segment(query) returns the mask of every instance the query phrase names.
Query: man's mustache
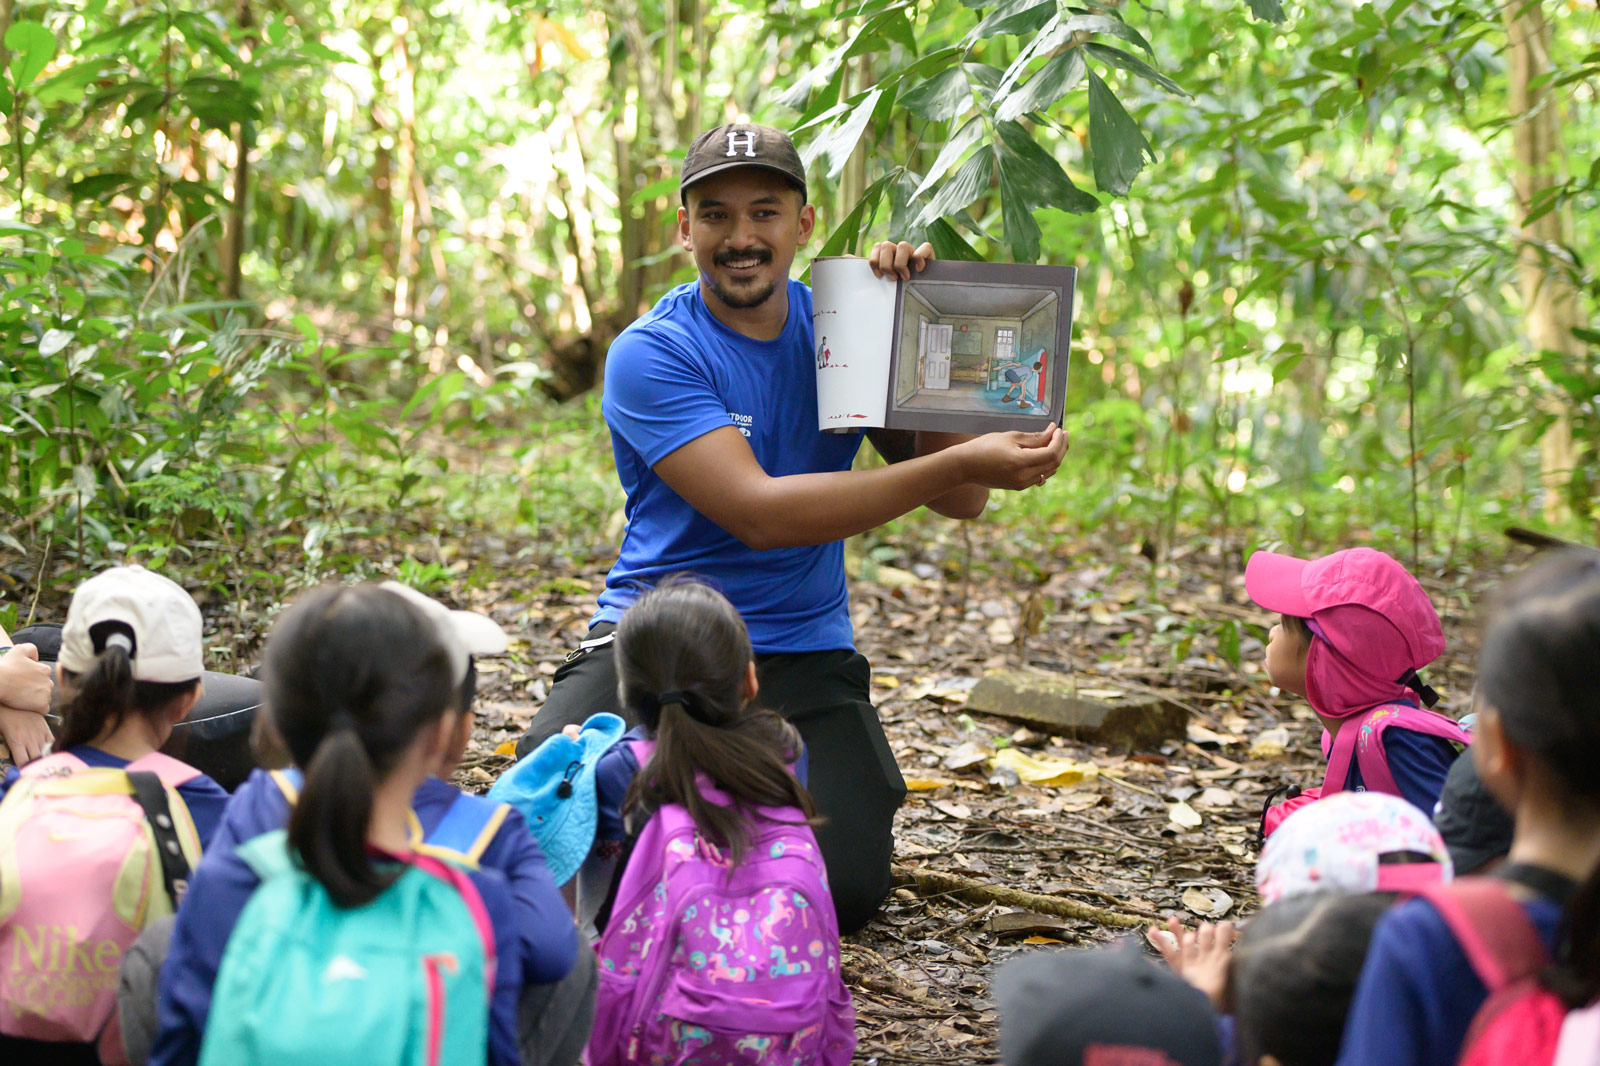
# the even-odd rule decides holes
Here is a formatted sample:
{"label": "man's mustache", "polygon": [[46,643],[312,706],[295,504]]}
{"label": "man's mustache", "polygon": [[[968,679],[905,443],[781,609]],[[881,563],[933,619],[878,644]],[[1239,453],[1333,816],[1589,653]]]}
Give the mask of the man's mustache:
{"label": "man's mustache", "polygon": [[754,258],[762,265],[771,262],[772,254],[769,250],[761,248],[744,250],[726,250],[715,254],[713,258],[714,263],[719,266],[729,266],[733,261]]}

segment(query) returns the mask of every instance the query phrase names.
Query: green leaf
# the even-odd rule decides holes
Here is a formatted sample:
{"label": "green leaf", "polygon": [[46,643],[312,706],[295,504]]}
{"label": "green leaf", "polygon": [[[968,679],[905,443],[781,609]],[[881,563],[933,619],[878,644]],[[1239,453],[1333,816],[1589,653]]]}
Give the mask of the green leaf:
{"label": "green leaf", "polygon": [[913,196],[920,197],[942,177],[963,153],[980,139],[983,133],[983,124],[978,118],[974,117],[958,130],[946,143],[930,169],[916,189]]}
{"label": "green leaf", "polygon": [[83,62],[74,63],[37,85],[32,92],[34,98],[45,104],[57,103],[73,99],[82,99],[86,88],[105,73],[112,63],[109,59],[102,58]]}
{"label": "green leaf", "polygon": [[1012,121],[1024,115],[1046,110],[1081,81],[1087,69],[1081,49],[1075,48],[1054,57],[1023,86],[1000,98],[996,104],[996,118],[1003,121]]}
{"label": "green leaf", "polygon": [[125,187],[135,180],[132,175],[120,172],[112,172],[86,176],[71,183],[68,188],[69,195],[74,201],[95,200],[103,199],[112,192]]}
{"label": "green leaf", "polygon": [[941,218],[929,223],[926,229],[926,238],[933,246],[936,255],[939,259],[971,261],[982,261],[982,257],[965,239],[960,236],[950,224]]}
{"label": "green leaf", "polygon": [[1006,243],[1010,246],[1014,260],[1027,263],[1035,262],[1039,257],[1041,232],[1028,203],[1027,196],[1002,164],[999,179],[1003,227]]}
{"label": "green leaf", "polygon": [[939,192],[917,217],[913,225],[926,226],[934,220],[951,214],[955,211],[968,205],[989,186],[995,156],[992,147],[985,145],[957,169],[945,183]]}
{"label": "green leaf", "polygon": [[632,194],[629,199],[629,204],[635,206],[655,199],[661,196],[669,194],[677,188],[680,180],[678,175],[673,174],[651,183]]}
{"label": "green leaf", "polygon": [[1089,147],[1095,178],[1100,188],[1116,196],[1126,195],[1132,183],[1144,166],[1146,157],[1154,158],[1154,154],[1140,129],[1099,76],[1089,71],[1090,138]]}
{"label": "green leaf", "polygon": [[903,106],[914,115],[934,121],[949,121],[968,109],[972,102],[972,89],[965,73],[960,66],[952,66],[917,85],[900,97]]}
{"label": "green leaf", "polygon": [[1272,369],[1272,376],[1274,384],[1280,383],[1286,379],[1305,358],[1304,350],[1292,353],[1276,362]]}
{"label": "green leaf", "polygon": [[1148,64],[1129,53],[1114,47],[1090,42],[1084,46],[1089,53],[1104,62],[1144,78],[1174,94],[1187,98],[1190,94],[1169,77],[1157,71]]}
{"label": "green leaf", "polygon": [[1000,151],[998,160],[1002,181],[1009,179],[1014,187],[1023,191],[1029,205],[1056,208],[1076,214],[1093,213],[1100,205],[1098,199],[1075,185],[1055,158],[1017,122],[1001,122],[997,124]]}
{"label": "green leaf", "polygon": [[1279,0],[1248,0],[1249,6],[1254,17],[1266,21],[1279,24],[1285,21],[1286,16]]}
{"label": "green leaf", "polygon": [[56,37],[39,22],[20,21],[13,24],[5,34],[4,45],[11,53],[9,68],[13,85],[17,91],[26,89],[55,56],[57,49]]}
{"label": "green leaf", "polygon": [[1063,22],[1063,29],[1069,32],[1086,32],[1118,37],[1136,45],[1153,58],[1154,54],[1149,42],[1138,32],[1121,19],[1110,15],[1098,14],[1075,14]]}
{"label": "green leaf", "polygon": [[1600,345],[1600,330],[1583,327],[1573,327],[1572,332],[1574,336],[1592,345]]}
{"label": "green leaf", "polygon": [[1004,34],[1018,35],[1037,31],[1054,15],[1055,5],[1054,0],[1004,0],[967,35],[969,40],[981,40]]}
{"label": "green leaf", "polygon": [[1295,126],[1275,134],[1264,142],[1263,147],[1269,149],[1304,140],[1313,135],[1322,131],[1324,127],[1320,124],[1308,124]]}
{"label": "green leaf", "polygon": [[866,217],[875,210],[889,179],[883,178],[875,182],[866,190],[861,198],[836,228],[818,253],[818,257],[853,253],[855,249]]}
{"label": "green leaf", "polygon": [[1008,93],[1024,76],[1031,63],[1040,56],[1050,53],[1071,35],[1063,27],[1061,16],[1057,13],[1020,49],[1017,57],[1006,69],[997,90],[1000,95]]}
{"label": "green leaf", "polygon": [[825,162],[825,172],[830,179],[837,177],[852,154],[885,90],[880,87],[872,90],[852,104],[848,116],[828,130],[809,142],[802,151],[802,158],[808,167],[819,158]]}

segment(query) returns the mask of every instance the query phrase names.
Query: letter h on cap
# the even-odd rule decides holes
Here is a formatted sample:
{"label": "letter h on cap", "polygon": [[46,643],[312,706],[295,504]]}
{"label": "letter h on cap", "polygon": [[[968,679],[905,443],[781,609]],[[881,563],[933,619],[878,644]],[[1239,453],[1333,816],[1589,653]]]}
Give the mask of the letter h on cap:
{"label": "letter h on cap", "polygon": [[744,155],[749,158],[757,157],[755,131],[744,131],[730,130],[726,133],[728,146],[726,157],[736,157],[742,140]]}

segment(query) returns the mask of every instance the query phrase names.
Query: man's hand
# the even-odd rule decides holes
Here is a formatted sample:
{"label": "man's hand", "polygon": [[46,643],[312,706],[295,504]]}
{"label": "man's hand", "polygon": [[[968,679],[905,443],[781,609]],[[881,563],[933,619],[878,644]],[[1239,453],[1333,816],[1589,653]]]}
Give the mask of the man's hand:
{"label": "man's hand", "polygon": [[9,750],[10,757],[16,765],[23,766],[44,754],[52,740],[52,733],[43,714],[9,707],[0,707],[0,738]]}
{"label": "man's hand", "polygon": [[870,263],[876,277],[892,276],[902,280],[910,280],[914,270],[920,273],[935,257],[931,243],[924,242],[920,247],[915,248],[908,242],[883,241],[875,245],[869,257]]}
{"label": "man's hand", "polygon": [[21,643],[12,647],[0,657],[0,705],[40,715],[49,709],[53,683],[51,666],[38,661],[38,650],[32,643]]}
{"label": "man's hand", "polygon": [[1059,467],[1070,443],[1066,431],[1053,423],[1041,432],[999,432],[986,434],[949,449],[961,453],[965,481],[988,488],[1017,490],[1041,486]]}

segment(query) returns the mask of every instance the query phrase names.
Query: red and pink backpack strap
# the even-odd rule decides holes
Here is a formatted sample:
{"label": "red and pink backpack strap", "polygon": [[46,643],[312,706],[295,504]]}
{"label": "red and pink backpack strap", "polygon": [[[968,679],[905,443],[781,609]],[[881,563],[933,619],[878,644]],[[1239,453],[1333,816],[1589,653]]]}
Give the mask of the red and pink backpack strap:
{"label": "red and pink backpack strap", "polygon": [[1537,930],[1523,908],[1510,893],[1507,883],[1493,877],[1465,877],[1450,883],[1431,886],[1418,893],[1438,911],[1462,949],[1474,971],[1492,995],[1513,982],[1538,972],[1550,959]]}
{"label": "red and pink backpack strap", "polygon": [[1401,792],[1390,770],[1383,741],[1384,732],[1392,726],[1466,745],[1471,745],[1472,737],[1453,720],[1439,713],[1402,703],[1382,705],[1344,723],[1331,742],[1324,745],[1329,761],[1323,785],[1323,795],[1344,790],[1352,760],[1357,761],[1366,789],[1400,796]]}
{"label": "red and pink backpack strap", "polygon": [[491,1000],[495,989],[497,958],[495,936],[486,907],[476,885],[465,871],[454,865],[420,852],[415,852],[406,857],[406,861],[418,869],[453,886],[465,904],[480,936],[485,956],[487,983]]}

